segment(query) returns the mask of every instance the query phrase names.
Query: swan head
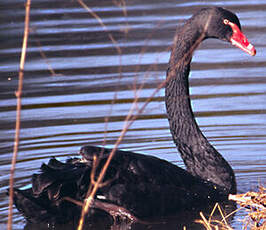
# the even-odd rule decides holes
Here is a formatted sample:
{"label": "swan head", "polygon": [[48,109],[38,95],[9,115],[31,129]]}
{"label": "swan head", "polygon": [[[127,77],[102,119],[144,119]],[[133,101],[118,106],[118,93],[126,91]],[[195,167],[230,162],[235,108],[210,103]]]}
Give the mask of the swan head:
{"label": "swan head", "polygon": [[252,44],[248,40],[241,30],[241,26],[238,17],[233,13],[227,10],[220,7],[211,7],[209,8],[204,8],[196,15],[195,19],[197,20],[205,35],[204,39],[205,38],[215,38],[229,42],[233,45],[239,48],[245,52],[253,56],[256,54],[256,50]]}

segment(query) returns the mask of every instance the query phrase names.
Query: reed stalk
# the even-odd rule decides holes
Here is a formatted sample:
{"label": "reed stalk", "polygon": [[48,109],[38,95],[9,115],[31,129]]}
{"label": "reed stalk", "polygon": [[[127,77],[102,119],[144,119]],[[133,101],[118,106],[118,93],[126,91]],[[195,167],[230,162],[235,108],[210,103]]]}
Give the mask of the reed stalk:
{"label": "reed stalk", "polygon": [[31,0],[27,0],[25,7],[25,12],[24,33],[21,56],[20,60],[19,73],[19,78],[18,89],[15,94],[17,99],[16,116],[15,136],[14,140],[14,144],[13,153],[10,172],[9,187],[9,199],[8,218],[7,229],[10,230],[12,229],[13,210],[13,206],[14,184],[14,177],[19,147],[20,134],[21,114],[21,100],[23,88],[24,67],[26,58],[26,53],[28,38],[29,30],[30,14],[30,10]]}

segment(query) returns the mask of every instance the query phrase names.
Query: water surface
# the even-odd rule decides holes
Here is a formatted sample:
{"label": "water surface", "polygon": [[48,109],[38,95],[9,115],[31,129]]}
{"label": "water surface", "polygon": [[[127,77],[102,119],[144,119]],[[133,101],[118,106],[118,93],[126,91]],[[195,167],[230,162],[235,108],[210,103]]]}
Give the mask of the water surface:
{"label": "water surface", "polygon": [[[251,57],[236,48],[217,40],[209,40],[203,43],[194,56],[190,79],[193,108],[200,127],[211,142],[231,164],[236,174],[238,192],[246,192],[257,188],[258,184],[266,181],[266,55],[266,5],[260,1],[241,0],[235,1],[175,1],[171,0],[160,2],[150,0],[144,1],[126,1],[126,8],[119,6],[112,1],[87,1],[88,6],[102,19],[109,33],[85,10],[75,1],[55,1],[35,0],[31,6],[31,27],[24,78],[21,138],[18,160],[16,167],[15,184],[18,187],[29,184],[31,175],[38,170],[41,164],[53,156],[63,160],[72,156],[76,156],[80,147],[86,144],[95,145],[102,145],[105,138],[107,147],[112,147],[120,134],[126,116],[135,97],[135,87],[144,87],[138,94],[140,107],[164,79],[169,55],[169,50],[176,27],[201,7],[209,5],[224,6],[238,14],[244,32],[257,49],[257,56]],[[0,6],[0,27],[1,31],[0,62],[0,166],[0,226],[4,227],[7,220],[8,200],[5,192],[8,187],[9,173],[13,147],[16,106],[16,99],[14,93],[17,88],[17,79],[24,24],[24,0],[8,1],[3,0]],[[184,168],[183,163],[172,141],[165,113],[164,100],[164,89],[161,89],[130,129],[120,146],[121,149],[134,151],[163,158]],[[14,229],[24,229],[24,218],[14,209]],[[241,225],[237,220],[243,218],[244,212],[238,212],[231,221],[233,229],[241,229]],[[117,44],[111,42],[108,33],[112,34]],[[177,223],[170,225],[176,230]],[[108,117],[108,126],[104,121]],[[120,55],[117,46],[122,50]],[[52,74],[51,69],[56,73]]]}

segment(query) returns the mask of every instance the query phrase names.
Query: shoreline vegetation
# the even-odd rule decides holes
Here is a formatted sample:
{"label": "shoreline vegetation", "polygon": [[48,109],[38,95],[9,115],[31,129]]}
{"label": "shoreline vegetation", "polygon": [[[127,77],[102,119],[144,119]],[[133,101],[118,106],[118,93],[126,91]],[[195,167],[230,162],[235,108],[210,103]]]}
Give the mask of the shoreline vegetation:
{"label": "shoreline vegetation", "polygon": [[[229,195],[228,199],[237,203],[240,207],[234,211],[225,216],[218,203],[214,206],[213,210],[208,218],[205,217],[202,212],[200,213],[201,219],[195,221],[201,224],[208,230],[234,230],[230,225],[227,220],[228,218],[241,210],[244,210],[246,214],[244,219],[236,221],[242,222],[242,230],[266,230],[266,187],[260,186],[258,192],[249,192],[242,194]],[[212,218],[214,213],[217,208],[222,219],[218,220],[216,218]]]}

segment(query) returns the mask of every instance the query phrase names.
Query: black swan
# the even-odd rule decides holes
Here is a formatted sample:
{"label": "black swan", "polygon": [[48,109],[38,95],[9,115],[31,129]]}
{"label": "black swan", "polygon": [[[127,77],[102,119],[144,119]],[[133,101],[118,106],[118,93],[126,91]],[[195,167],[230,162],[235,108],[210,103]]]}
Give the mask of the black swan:
{"label": "black swan", "polygon": [[[205,206],[212,203],[226,200],[229,193],[236,193],[236,184],[234,172],[227,162],[208,141],[200,130],[195,120],[190,103],[188,78],[190,69],[190,64],[193,52],[202,41],[208,38],[216,38],[229,42],[253,56],[256,54],[256,50],[248,41],[241,31],[240,23],[236,15],[229,11],[218,7],[202,8],[180,27],[174,38],[174,42],[167,72],[167,79],[165,95],[166,106],[170,128],[174,141],[186,165],[187,171],[161,159],[151,156],[125,151],[117,150],[104,178],[108,183],[98,189],[93,205],[88,215],[105,213],[125,216],[129,214],[138,218],[159,217],[171,215],[184,210],[193,210],[194,207]],[[83,146],[80,151],[82,159],[72,158],[63,163],[53,158],[48,163],[41,166],[41,172],[32,176],[32,188],[22,190],[14,189],[14,202],[18,210],[31,222],[67,222],[80,215],[80,206],[70,201],[70,199],[82,202],[86,195],[89,185],[94,155],[98,156],[99,162],[96,173],[96,177],[106,160],[111,150],[105,148],[89,146]]]}

